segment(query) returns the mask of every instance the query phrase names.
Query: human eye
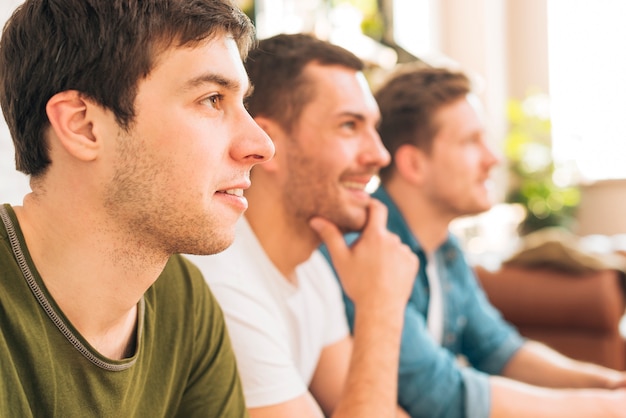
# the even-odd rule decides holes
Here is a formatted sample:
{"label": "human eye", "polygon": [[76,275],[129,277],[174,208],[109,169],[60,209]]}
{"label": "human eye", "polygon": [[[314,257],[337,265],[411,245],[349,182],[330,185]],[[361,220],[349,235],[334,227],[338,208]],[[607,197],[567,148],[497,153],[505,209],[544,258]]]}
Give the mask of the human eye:
{"label": "human eye", "polygon": [[219,109],[221,108],[221,104],[223,100],[223,95],[218,93],[215,93],[205,98],[202,102],[209,105],[210,106],[215,109]]}
{"label": "human eye", "polygon": [[356,121],[352,120],[348,120],[340,123],[340,128],[343,130],[350,131],[352,131],[356,130],[357,126],[357,125]]}

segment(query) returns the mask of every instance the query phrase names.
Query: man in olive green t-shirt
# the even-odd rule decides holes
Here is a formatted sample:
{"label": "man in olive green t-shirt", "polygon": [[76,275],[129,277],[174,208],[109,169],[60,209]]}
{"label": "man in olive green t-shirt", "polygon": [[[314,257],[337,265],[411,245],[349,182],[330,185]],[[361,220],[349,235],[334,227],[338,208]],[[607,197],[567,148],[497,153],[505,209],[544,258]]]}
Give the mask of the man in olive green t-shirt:
{"label": "man in olive green t-shirt", "polygon": [[181,256],[172,256],[158,281],[143,295],[138,304],[134,348],[124,359],[109,358],[99,353],[72,325],[58,307],[37,271],[27,250],[14,213],[9,205],[0,206],[0,217],[7,228],[0,228],[0,304],[3,310],[0,321],[0,373],[2,377],[0,395],[0,417],[48,416],[81,417],[93,415],[129,417],[134,416],[156,417],[187,416],[244,416],[243,400],[229,341],[224,324],[222,313],[197,269]]}
{"label": "man in olive green t-shirt", "polygon": [[27,0],[10,18],[0,39],[0,103],[15,145],[17,170],[31,176],[31,190],[20,206],[1,205],[0,209],[0,416],[246,417],[238,374],[222,314],[196,267],[176,253],[209,254],[221,251],[233,242],[234,224],[248,205],[241,191],[249,186],[250,167],[271,157],[274,146],[246,112],[242,101],[249,87],[242,61],[253,39],[253,27],[245,15],[226,0],[54,0],[44,1]]}

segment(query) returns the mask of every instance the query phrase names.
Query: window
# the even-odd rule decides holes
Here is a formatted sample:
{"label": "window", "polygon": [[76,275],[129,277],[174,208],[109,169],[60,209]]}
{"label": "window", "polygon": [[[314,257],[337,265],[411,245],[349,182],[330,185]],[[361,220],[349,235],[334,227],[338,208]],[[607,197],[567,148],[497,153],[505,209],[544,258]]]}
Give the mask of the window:
{"label": "window", "polygon": [[624,52],[626,4],[623,0],[548,0],[549,68],[553,150],[555,162],[567,165],[575,164],[583,181],[626,178],[626,94],[626,56]]}
{"label": "window", "polygon": [[427,57],[436,52],[439,46],[436,21],[437,23],[439,19],[437,5],[433,0],[393,0],[393,37],[395,42],[412,54],[418,57]]}

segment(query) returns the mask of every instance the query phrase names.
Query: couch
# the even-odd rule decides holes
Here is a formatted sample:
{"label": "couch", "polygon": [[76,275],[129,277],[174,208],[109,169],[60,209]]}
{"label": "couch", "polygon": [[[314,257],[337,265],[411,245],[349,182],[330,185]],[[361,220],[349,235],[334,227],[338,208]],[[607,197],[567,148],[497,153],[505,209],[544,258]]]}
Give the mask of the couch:
{"label": "couch", "polygon": [[620,370],[626,370],[626,336],[620,333],[620,322],[625,314],[626,302],[623,273],[616,270],[608,269],[576,275],[548,268],[534,268],[502,266],[498,271],[490,271],[480,267],[475,268],[477,277],[492,304],[501,311],[505,319],[515,325],[523,336],[543,343],[570,357],[602,365]]}

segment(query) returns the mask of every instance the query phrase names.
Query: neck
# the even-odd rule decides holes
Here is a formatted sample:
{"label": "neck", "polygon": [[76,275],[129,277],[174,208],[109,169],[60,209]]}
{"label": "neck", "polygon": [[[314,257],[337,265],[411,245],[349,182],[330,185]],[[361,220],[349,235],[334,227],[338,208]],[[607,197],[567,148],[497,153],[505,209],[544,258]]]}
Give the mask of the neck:
{"label": "neck", "polygon": [[[29,252],[45,285],[57,304],[72,324],[90,344],[103,354],[116,359],[127,351],[135,329],[138,302],[147,289],[158,277],[167,261],[167,257],[138,257],[141,243],[116,229],[97,207],[90,207],[81,200],[66,196],[61,200],[30,194],[24,200],[24,205],[15,209]],[[137,255],[130,261],[131,254]]]}
{"label": "neck", "polygon": [[306,220],[296,219],[293,214],[286,210],[282,204],[281,198],[278,193],[272,193],[268,185],[255,183],[245,194],[250,204],[245,216],[266,254],[275,266],[287,280],[294,280],[296,267],[310,258],[312,254],[321,242],[318,236],[308,225]]}
{"label": "neck", "polygon": [[418,240],[420,244],[426,253],[432,253],[444,243],[448,235],[448,228],[449,224],[453,218],[443,213],[434,205],[429,200],[425,195],[414,186],[408,183],[401,178],[394,177],[385,184],[385,189],[398,208],[408,225],[412,233]]}

